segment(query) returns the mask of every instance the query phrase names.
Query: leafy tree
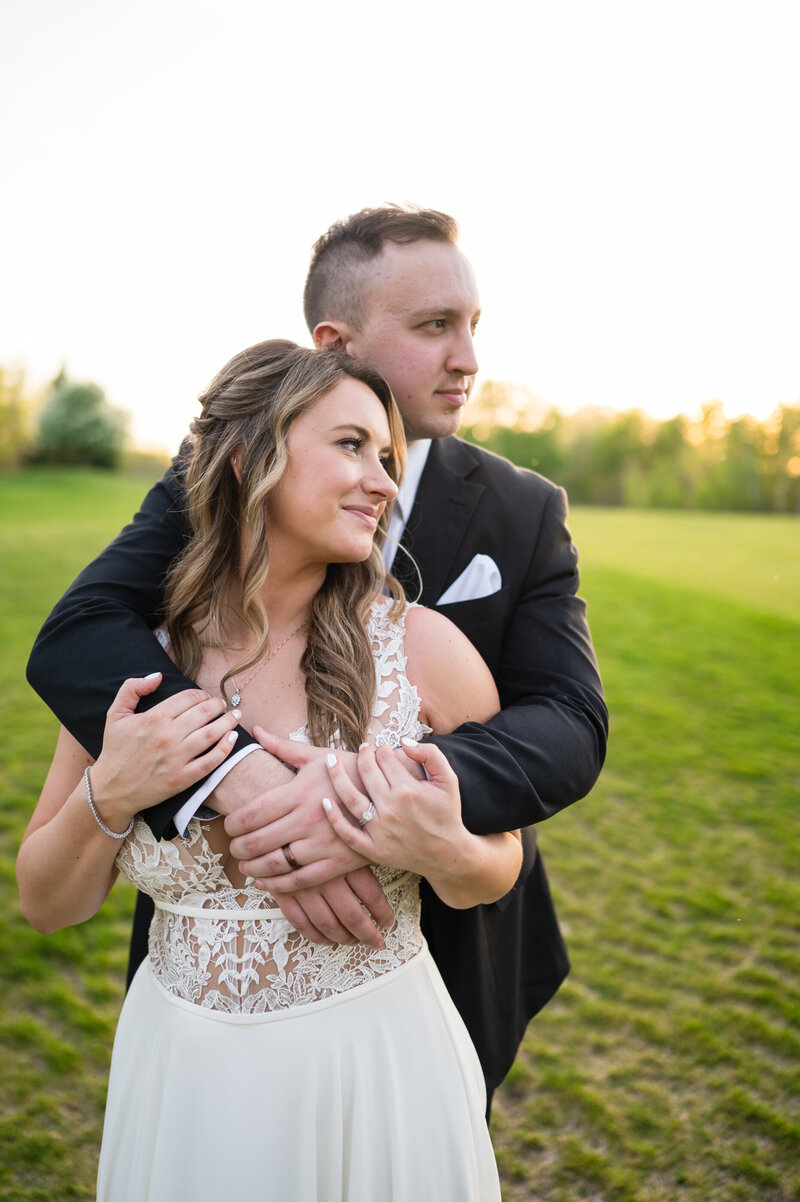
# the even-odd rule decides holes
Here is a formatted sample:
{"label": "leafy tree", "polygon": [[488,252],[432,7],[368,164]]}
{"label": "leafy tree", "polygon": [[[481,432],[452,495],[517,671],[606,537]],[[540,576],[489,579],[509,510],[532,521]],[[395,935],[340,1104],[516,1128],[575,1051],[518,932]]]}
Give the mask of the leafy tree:
{"label": "leafy tree", "polygon": [[10,371],[0,365],[0,468],[14,466],[19,463],[30,438],[31,416],[31,404],[25,392],[24,377],[22,371]]}
{"label": "leafy tree", "polygon": [[767,447],[771,455],[766,467],[772,509],[778,512],[792,512],[800,515],[800,407],[781,406],[767,430]]}
{"label": "leafy tree", "polygon": [[124,412],[108,405],[103,391],[97,384],[71,382],[62,371],[54,383],[41,413],[36,447],[33,458],[39,462],[67,464],[82,464],[110,468],[117,467],[127,439],[127,418]]}

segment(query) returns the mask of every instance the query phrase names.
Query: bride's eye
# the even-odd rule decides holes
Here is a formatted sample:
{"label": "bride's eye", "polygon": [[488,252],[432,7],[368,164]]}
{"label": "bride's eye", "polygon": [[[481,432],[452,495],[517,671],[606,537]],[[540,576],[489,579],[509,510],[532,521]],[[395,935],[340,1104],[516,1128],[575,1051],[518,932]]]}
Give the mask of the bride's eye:
{"label": "bride's eye", "polygon": [[362,447],[364,440],[360,437],[352,437],[340,441],[340,445],[349,449],[356,451]]}

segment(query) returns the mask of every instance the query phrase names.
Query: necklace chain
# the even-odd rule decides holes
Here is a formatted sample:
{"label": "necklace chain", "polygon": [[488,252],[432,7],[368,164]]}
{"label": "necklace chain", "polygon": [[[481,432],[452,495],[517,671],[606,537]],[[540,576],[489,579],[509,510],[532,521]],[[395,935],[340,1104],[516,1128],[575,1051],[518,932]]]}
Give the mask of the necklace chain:
{"label": "necklace chain", "polygon": [[231,697],[231,704],[234,708],[239,705],[241,698],[241,692],[255,677],[301,629],[307,625],[307,618],[294,630],[272,651],[262,660],[246,679],[242,682],[241,686],[238,685],[232,672],[230,678],[234,688],[234,692]]}

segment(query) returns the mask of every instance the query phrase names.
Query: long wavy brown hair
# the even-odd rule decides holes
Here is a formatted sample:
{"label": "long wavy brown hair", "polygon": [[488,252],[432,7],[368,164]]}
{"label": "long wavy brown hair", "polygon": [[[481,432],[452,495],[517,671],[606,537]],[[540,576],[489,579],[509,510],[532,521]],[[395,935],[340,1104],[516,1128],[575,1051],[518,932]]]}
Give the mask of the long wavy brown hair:
{"label": "long wavy brown hair", "polygon": [[[203,656],[198,631],[212,629],[223,648],[230,639],[230,582],[241,580],[238,602],[241,616],[257,640],[252,654],[229,669],[220,681],[221,694],[234,673],[246,672],[267,654],[269,623],[260,594],[269,572],[269,524],[266,500],[288,466],[287,436],[294,420],[348,377],[365,383],[376,395],[388,416],[392,449],[386,471],[398,483],[406,457],[402,422],[388,385],[376,371],[338,351],[305,349],[287,340],[270,340],[244,350],[223,367],[200,398],[202,414],[192,423],[186,470],[187,515],[192,533],[189,543],[170,571],[166,587],[166,619],[175,658],[182,672],[193,679]],[[336,734],[343,747],[353,750],[364,740],[371,717],[375,687],[374,664],[365,625],[374,596],[387,586],[397,612],[405,603],[400,585],[385,572],[380,549],[386,536],[391,506],[386,506],[369,557],[363,562],[329,564],[323,585],[313,600],[301,670],[304,674],[309,734],[315,746],[328,746]],[[249,548],[242,563],[241,524],[249,526]],[[241,485],[231,465],[235,456],[241,469]]]}

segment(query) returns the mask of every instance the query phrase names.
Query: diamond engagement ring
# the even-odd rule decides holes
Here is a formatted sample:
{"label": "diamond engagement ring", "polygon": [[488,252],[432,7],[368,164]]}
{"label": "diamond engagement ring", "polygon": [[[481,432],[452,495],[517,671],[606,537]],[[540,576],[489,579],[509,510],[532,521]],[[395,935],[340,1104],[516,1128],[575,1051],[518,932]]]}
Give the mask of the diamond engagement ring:
{"label": "diamond engagement ring", "polygon": [[363,828],[369,821],[371,821],[374,815],[375,809],[374,803],[370,801],[369,805],[362,815],[358,823],[359,827]]}

